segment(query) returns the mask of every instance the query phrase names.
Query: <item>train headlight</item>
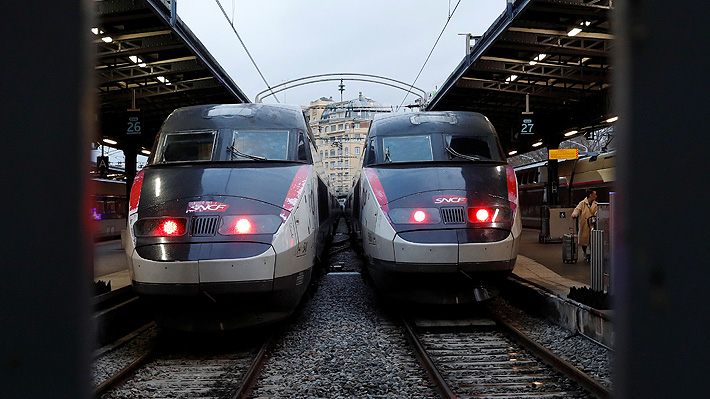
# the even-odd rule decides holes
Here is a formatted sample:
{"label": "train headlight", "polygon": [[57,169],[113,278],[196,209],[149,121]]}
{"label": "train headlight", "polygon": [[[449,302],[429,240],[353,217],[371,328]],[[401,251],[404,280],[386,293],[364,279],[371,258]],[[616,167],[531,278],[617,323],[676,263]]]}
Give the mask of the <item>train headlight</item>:
{"label": "train headlight", "polygon": [[136,221],[134,228],[134,232],[137,237],[147,237],[156,236],[160,237],[179,236],[184,235],[186,231],[187,220],[184,218],[147,218]]}
{"label": "train headlight", "polygon": [[468,208],[468,219],[470,223],[509,223],[512,219],[512,211],[509,207],[497,206],[493,206],[491,207],[476,207]]}
{"label": "train headlight", "polygon": [[222,223],[219,229],[219,234],[224,235],[262,234],[275,234],[283,220],[277,215],[231,215],[222,217]]}
{"label": "train headlight", "polygon": [[438,208],[396,208],[391,210],[387,213],[393,224],[437,224],[441,222],[440,214]]}

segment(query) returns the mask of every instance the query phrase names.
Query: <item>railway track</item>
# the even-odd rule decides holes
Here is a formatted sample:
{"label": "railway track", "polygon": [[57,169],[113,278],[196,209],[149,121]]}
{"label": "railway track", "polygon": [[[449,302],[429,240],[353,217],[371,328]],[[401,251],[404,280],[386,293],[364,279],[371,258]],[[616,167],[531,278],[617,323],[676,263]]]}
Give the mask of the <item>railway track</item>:
{"label": "railway track", "polygon": [[226,341],[225,337],[214,339],[210,342],[208,337],[199,343],[184,341],[184,337],[161,338],[158,344],[147,352],[140,355],[136,360],[102,383],[95,389],[95,398],[123,398],[140,396],[144,397],[199,398],[229,399],[246,398],[264,361],[267,349],[272,341],[271,337],[247,344],[234,343],[240,339],[233,336]]}
{"label": "railway track", "polygon": [[490,319],[482,319],[462,325],[435,325],[420,322],[419,326],[403,318],[404,326],[421,362],[427,370],[433,383],[437,386],[443,398],[587,398],[591,397],[610,398],[610,392],[605,386],[583,373],[573,366],[531,340],[503,319],[492,315]]}

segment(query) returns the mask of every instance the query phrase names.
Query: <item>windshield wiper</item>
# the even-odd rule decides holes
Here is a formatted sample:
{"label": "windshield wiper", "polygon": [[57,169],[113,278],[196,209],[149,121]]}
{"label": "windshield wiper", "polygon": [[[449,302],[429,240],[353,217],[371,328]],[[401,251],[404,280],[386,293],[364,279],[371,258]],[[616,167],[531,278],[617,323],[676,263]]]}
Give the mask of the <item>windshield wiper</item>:
{"label": "windshield wiper", "polygon": [[453,155],[461,158],[473,161],[479,161],[482,159],[481,158],[471,155],[465,155],[460,153],[455,150],[450,146],[446,146],[446,150]]}
{"label": "windshield wiper", "polygon": [[226,148],[228,149],[226,150],[231,151],[231,156],[232,156],[231,160],[234,160],[234,155],[235,155],[247,158],[254,160],[263,161],[267,161],[268,159],[267,158],[243,153],[238,150],[237,150],[235,146],[230,146]]}

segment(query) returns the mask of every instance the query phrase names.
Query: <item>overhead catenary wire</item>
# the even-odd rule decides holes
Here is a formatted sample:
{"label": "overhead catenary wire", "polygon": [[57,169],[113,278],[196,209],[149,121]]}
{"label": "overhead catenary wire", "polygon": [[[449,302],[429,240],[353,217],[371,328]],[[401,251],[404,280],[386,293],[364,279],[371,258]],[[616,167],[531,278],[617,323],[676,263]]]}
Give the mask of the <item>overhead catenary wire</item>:
{"label": "overhead catenary wire", "polygon": [[[234,25],[234,21],[233,19],[230,21],[229,17],[219,0],[215,0],[222,13],[227,21],[230,22],[230,27],[231,25],[233,31],[240,42],[246,53],[267,87],[271,90],[271,86],[270,86],[250,53],[247,48],[245,44],[238,33]],[[275,98],[278,103],[281,103],[276,96],[272,93],[273,97]]]}
{"label": "overhead catenary wire", "polygon": [[419,72],[414,80],[411,85],[397,109],[400,109],[404,103],[421,74],[432,54],[439,41],[447,27],[450,21],[457,9],[461,1],[462,0],[458,0],[455,7],[449,14],[445,24],[442,29],[437,39],[427,57]]}

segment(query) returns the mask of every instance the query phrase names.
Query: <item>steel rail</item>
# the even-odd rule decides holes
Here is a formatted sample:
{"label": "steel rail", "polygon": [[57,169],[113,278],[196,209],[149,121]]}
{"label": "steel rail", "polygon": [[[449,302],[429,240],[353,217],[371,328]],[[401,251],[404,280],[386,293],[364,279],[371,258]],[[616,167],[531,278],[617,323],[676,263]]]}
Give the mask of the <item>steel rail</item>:
{"label": "steel rail", "polygon": [[150,357],[152,357],[155,351],[155,347],[153,347],[147,351],[121,370],[104,381],[94,389],[94,397],[98,398],[100,397],[109,390],[118,386],[126,380],[140,367],[147,362]]}
{"label": "steel rail", "polygon": [[603,384],[577,368],[548,349],[533,340],[524,333],[512,325],[507,320],[490,311],[491,318],[507,333],[546,363],[581,385],[595,396],[602,399],[611,398],[611,391]]}
{"label": "steel rail", "polygon": [[407,333],[407,337],[416,350],[417,357],[422,365],[427,371],[430,378],[437,386],[443,398],[448,399],[456,399],[456,397],[447,383],[437,368],[435,364],[423,346],[411,327],[407,320],[403,318],[402,322]]}
{"label": "steel rail", "polygon": [[244,399],[248,398],[253,387],[254,386],[266,360],[266,354],[270,347],[275,336],[272,333],[264,342],[261,348],[255,357],[250,367],[244,376],[237,391],[230,399]]}

